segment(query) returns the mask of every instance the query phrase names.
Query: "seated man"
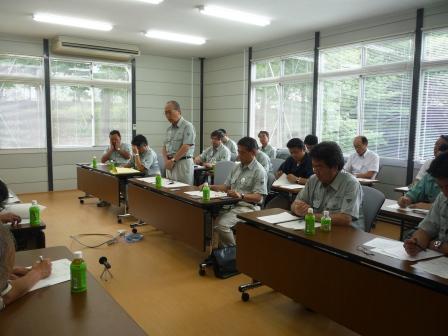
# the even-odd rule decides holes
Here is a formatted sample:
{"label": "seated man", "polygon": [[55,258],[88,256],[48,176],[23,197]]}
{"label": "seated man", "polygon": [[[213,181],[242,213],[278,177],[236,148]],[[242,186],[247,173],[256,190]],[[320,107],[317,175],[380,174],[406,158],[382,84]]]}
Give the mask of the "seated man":
{"label": "seated man", "polygon": [[304,216],[310,207],[313,208],[316,217],[316,221],[320,221],[324,210],[329,210],[333,225],[352,226],[364,230],[364,225],[362,205],[363,194],[360,183],[350,174],[342,170],[344,162],[342,151],[338,145],[334,142],[321,142],[312,149],[310,153],[315,174],[310,177],[305,187],[297,196],[291,207],[292,211],[299,216]]}
{"label": "seated man", "polygon": [[154,176],[160,174],[160,170],[158,162],[157,155],[154,150],[149,147],[146,137],[142,135],[136,135],[132,141],[132,151],[133,155],[131,159],[125,166],[126,167],[135,169],[145,173],[146,176]]}
{"label": "seated man", "polygon": [[222,143],[230,150],[231,154],[231,161],[235,161],[237,156],[238,156],[237,151],[237,144],[231,139],[227,136],[227,134],[226,130],[221,128],[222,129],[217,129],[223,133]]}
{"label": "seated man", "polygon": [[229,209],[222,210],[215,222],[214,231],[214,245],[221,247],[231,246],[235,245],[235,241],[233,233],[231,229],[237,222],[237,214],[247,212],[258,210],[263,199],[263,196],[267,194],[267,174],[263,167],[259,164],[255,158],[256,151],[258,147],[255,139],[248,137],[244,137],[238,141],[238,153],[241,162],[233,169],[223,185],[212,185],[211,189],[215,191],[220,191],[227,192],[228,196],[239,198],[241,201]]}
{"label": "seated man", "polygon": [[437,182],[442,192],[437,197],[427,216],[419,223],[418,230],[414,232],[410,239],[406,239],[403,246],[409,255],[414,256],[418,254],[423,249],[428,248],[440,252],[444,254],[448,254],[448,152],[445,152],[434,159],[429,168],[428,172]]}
{"label": "seated man", "polygon": [[47,277],[51,274],[51,263],[49,259],[45,259],[42,261],[37,261],[30,270],[25,267],[14,267],[15,255],[15,244],[10,230],[2,225],[0,225],[0,311],[8,304],[16,300],[24,295],[40,280]]}
{"label": "seated man", "polygon": [[[402,208],[409,206],[426,209],[430,209],[432,204],[440,193],[440,189],[435,178],[431,174],[425,173],[421,179],[414,185],[410,189],[405,195],[399,198],[398,203]],[[448,145],[446,149],[443,143],[436,152],[435,157],[437,157],[444,152],[448,152]]]}
{"label": "seated man", "polygon": [[307,152],[310,152],[313,147],[318,144],[318,138],[316,135],[310,134],[305,137],[304,142],[306,149]]}
{"label": "seated man", "polygon": [[[272,173],[273,167],[272,169],[272,164],[270,159],[265,153],[258,149],[257,150],[256,149],[256,154],[255,156],[257,161],[261,164],[268,174],[271,173]],[[257,143],[257,149],[258,148],[258,144]]]}
{"label": "seated man", "polygon": [[121,142],[121,133],[117,130],[112,130],[109,135],[110,142],[110,146],[106,148],[100,162],[104,163],[111,160],[119,164],[125,164],[129,160],[131,155],[130,150],[130,146],[127,144]]}
{"label": "seated man", "polygon": [[5,202],[8,200],[9,196],[9,191],[5,183],[1,180],[0,181],[0,224],[7,223],[12,223],[10,224],[15,225],[19,224],[21,220],[20,216],[10,212],[3,211]]}
{"label": "seated man", "polygon": [[207,148],[199,155],[194,159],[195,164],[202,165],[208,168],[212,167],[216,162],[223,161],[230,161],[231,155],[230,151],[227,147],[223,145],[222,140],[224,136],[222,132],[218,130],[216,130],[211,133],[211,144],[213,145]]}
{"label": "seated man", "polygon": [[356,152],[351,155],[344,166],[344,170],[354,175],[359,178],[374,179],[379,170],[379,156],[375,153],[369,150],[368,149],[368,139],[364,136],[358,136],[354,138],[353,145]]}
{"label": "seated man", "polygon": [[[436,157],[442,152],[448,150],[448,135],[441,135],[436,141],[434,145],[433,151],[434,157]],[[418,181],[422,179],[428,169],[430,165],[433,160],[433,158],[426,160],[422,166],[421,167],[415,178],[415,181]]]}
{"label": "seated man", "polygon": [[302,140],[298,138],[293,138],[288,141],[287,145],[290,155],[281,165],[276,173],[276,178],[279,178],[283,173],[287,175],[288,181],[292,183],[305,184],[308,178],[313,175],[313,171],[311,159],[305,149],[305,146]]}
{"label": "seated man", "polygon": [[276,149],[272,146],[269,143],[269,133],[266,131],[260,131],[258,135],[258,137],[262,146],[260,150],[264,153],[271,159],[277,158],[276,157]]}

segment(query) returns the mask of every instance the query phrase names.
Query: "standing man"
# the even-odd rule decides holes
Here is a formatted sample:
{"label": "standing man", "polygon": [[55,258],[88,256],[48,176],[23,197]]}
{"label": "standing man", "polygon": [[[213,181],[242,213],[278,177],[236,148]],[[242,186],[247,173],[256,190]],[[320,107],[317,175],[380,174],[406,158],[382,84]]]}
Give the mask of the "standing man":
{"label": "standing man", "polygon": [[231,154],[229,149],[222,143],[223,134],[220,130],[216,130],[211,133],[211,146],[206,149],[199,155],[194,159],[195,164],[203,165],[208,168],[212,167],[216,162],[223,161],[230,161]]}
{"label": "standing man", "polygon": [[373,152],[368,149],[368,139],[364,136],[358,136],[354,138],[353,145],[355,149],[355,153],[350,156],[344,166],[344,170],[352,174],[358,178],[374,179],[379,171],[379,156]]}
{"label": "standing man", "polygon": [[215,191],[227,192],[230,197],[234,197],[240,199],[238,203],[229,209],[222,210],[216,221],[215,230],[214,245],[218,244],[218,247],[225,247],[235,245],[235,239],[231,228],[238,222],[237,214],[247,212],[259,210],[263,199],[263,196],[267,194],[267,175],[265,170],[255,158],[255,156],[258,146],[255,139],[248,137],[244,137],[238,141],[238,151],[240,162],[232,171],[223,185],[214,185],[210,188]]}
{"label": "standing man", "polygon": [[365,230],[363,216],[362,201],[363,197],[361,185],[354,176],[342,170],[344,164],[344,160],[342,152],[339,146],[334,142],[321,142],[311,150],[310,155],[315,174],[310,177],[304,188],[298,195],[291,208],[294,213],[300,216],[305,216],[309,207],[313,209],[316,217],[316,221],[320,221],[324,210],[329,210],[332,219],[332,223],[336,225],[352,226],[360,229]]}
{"label": "standing man", "polygon": [[235,161],[238,155],[237,152],[237,144],[231,139],[227,136],[227,133],[225,129],[219,129],[223,134],[224,136],[222,140],[222,143],[230,150],[231,154],[231,161]]}
{"label": "standing man", "polygon": [[106,148],[101,159],[101,162],[104,163],[108,161],[108,160],[112,160],[119,164],[124,164],[130,159],[131,153],[130,155],[131,150],[129,145],[121,142],[121,133],[117,130],[112,130],[109,135],[110,143],[110,147]]}
{"label": "standing man", "polygon": [[167,119],[171,124],[168,128],[166,140],[162,149],[162,154],[164,158],[167,178],[192,185],[193,185],[194,173],[194,167],[193,158],[195,138],[195,131],[193,125],[182,117],[180,106],[176,101],[168,101],[165,106],[165,115]]}
{"label": "standing man", "polygon": [[275,159],[276,157],[276,149],[272,146],[269,143],[269,133],[266,131],[260,131],[258,135],[258,137],[262,146],[260,150],[266,154],[270,159]]}
{"label": "standing man", "polygon": [[145,136],[141,135],[136,135],[132,141],[132,149],[133,155],[126,167],[133,168],[145,173],[146,176],[155,176],[160,173],[160,168],[158,162],[157,155],[153,149],[148,146],[148,142]]}

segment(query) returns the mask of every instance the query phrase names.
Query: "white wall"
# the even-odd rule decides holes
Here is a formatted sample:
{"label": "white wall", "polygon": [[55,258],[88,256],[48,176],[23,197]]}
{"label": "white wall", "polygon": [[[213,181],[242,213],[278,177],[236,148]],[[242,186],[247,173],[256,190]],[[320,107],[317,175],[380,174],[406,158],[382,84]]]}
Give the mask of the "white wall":
{"label": "white wall", "polygon": [[243,51],[236,54],[216,58],[206,59],[204,66],[204,148],[210,145],[210,133],[219,128],[225,128],[229,136],[236,141],[246,135],[247,123],[247,52]]}

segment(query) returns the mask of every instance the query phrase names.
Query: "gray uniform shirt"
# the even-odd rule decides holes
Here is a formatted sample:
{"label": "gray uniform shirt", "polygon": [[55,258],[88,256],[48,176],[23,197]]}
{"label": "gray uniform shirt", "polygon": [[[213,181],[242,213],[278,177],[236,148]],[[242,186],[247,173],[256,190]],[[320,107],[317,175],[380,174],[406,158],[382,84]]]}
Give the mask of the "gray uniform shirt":
{"label": "gray uniform shirt", "polygon": [[[128,162],[128,159],[122,157],[118,151],[113,151],[109,158],[109,160],[113,160],[115,162],[119,164],[124,164]],[[129,145],[125,143],[121,143],[120,148],[120,149],[129,153],[131,153],[131,150],[130,145]],[[103,154],[105,154],[109,151],[110,147],[110,146],[106,148]]]}
{"label": "gray uniform shirt", "polygon": [[[148,148],[148,150],[142,154],[140,154],[140,158],[141,162],[145,168],[145,174],[149,176],[154,176],[158,174],[160,174],[160,169],[155,151],[150,148]],[[136,165],[135,164],[135,156],[132,156],[129,162],[132,168],[137,169]]]}
{"label": "gray uniform shirt", "polygon": [[319,180],[316,175],[312,175],[308,180],[303,190],[297,195],[296,199],[304,202],[310,205],[316,213],[321,213],[325,210],[329,210],[331,216],[332,213],[343,213],[352,216],[352,226],[360,229],[365,230],[364,224],[362,204],[363,195],[361,186],[354,176],[346,172],[340,171],[331,184],[325,187]]}
{"label": "gray uniform shirt", "polygon": [[256,193],[264,195],[267,195],[267,173],[257,160],[255,159],[248,165],[244,168],[242,163],[237,164],[233,169],[230,174],[227,178],[224,184],[239,193]]}
{"label": "gray uniform shirt", "polygon": [[167,129],[167,134],[165,142],[165,147],[168,155],[174,155],[179,150],[181,146],[185,144],[190,145],[190,147],[185,156],[189,156],[192,157],[194,152],[195,136],[195,131],[193,125],[182,117],[181,117],[176,125],[170,125]]}
{"label": "gray uniform shirt", "polygon": [[276,149],[272,146],[269,144],[267,144],[266,147],[261,147],[260,150],[264,153],[271,159],[277,158],[276,157]]}
{"label": "gray uniform shirt", "polygon": [[423,230],[430,236],[431,240],[439,240],[443,242],[448,242],[448,198],[441,192],[437,197],[432,206],[428,214],[420,223],[418,228]]}
{"label": "gray uniform shirt", "polygon": [[266,171],[266,172],[271,173],[272,171],[272,166],[270,158],[263,152],[259,150],[258,151],[256,155],[256,160],[263,166]]}
{"label": "gray uniform shirt", "polygon": [[236,142],[229,138],[227,142],[224,142],[223,140],[223,144],[230,150],[231,156],[231,160],[234,161],[238,155],[237,150],[237,146]]}
{"label": "gray uniform shirt", "polygon": [[201,161],[204,163],[215,163],[221,161],[230,161],[231,155],[230,150],[225,146],[221,143],[216,149],[212,146],[211,146],[204,150],[200,156]]}

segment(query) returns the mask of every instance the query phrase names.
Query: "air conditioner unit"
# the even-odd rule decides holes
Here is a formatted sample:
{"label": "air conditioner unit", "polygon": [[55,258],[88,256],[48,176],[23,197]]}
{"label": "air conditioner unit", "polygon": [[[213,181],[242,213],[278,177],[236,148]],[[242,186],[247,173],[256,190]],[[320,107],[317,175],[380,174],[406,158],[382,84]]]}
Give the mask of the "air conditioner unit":
{"label": "air conditioner unit", "polygon": [[112,60],[127,61],[141,54],[137,46],[125,44],[101,41],[94,41],[64,36],[60,36],[53,39],[51,45],[51,51],[56,54],[90,57]]}

